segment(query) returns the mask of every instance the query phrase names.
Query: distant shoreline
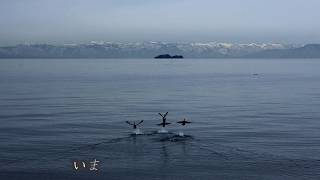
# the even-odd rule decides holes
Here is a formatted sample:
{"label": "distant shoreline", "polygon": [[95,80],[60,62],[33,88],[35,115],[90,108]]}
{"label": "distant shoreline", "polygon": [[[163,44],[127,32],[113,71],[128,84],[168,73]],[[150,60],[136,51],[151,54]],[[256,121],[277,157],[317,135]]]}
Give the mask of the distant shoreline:
{"label": "distant shoreline", "polygon": [[99,59],[106,59],[111,58],[115,59],[152,58],[160,54],[170,54],[183,55],[183,58],[201,59],[204,58],[227,59],[243,58],[268,59],[281,59],[288,58],[293,59],[320,58],[320,44],[310,44],[300,47],[287,46],[279,44],[230,44],[218,43],[196,44],[160,43],[130,44],[108,43],[102,44],[92,44],[68,45],[52,45],[44,44],[24,45],[20,45],[8,47],[0,47],[0,59],[44,59],[72,59],[76,58],[81,59],[90,59],[94,58]]}

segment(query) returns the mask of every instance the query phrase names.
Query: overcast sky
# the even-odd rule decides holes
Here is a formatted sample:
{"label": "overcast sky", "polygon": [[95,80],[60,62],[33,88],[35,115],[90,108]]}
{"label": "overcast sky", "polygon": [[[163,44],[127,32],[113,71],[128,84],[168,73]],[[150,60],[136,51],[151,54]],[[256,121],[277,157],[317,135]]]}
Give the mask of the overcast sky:
{"label": "overcast sky", "polygon": [[206,42],[210,41],[231,42],[269,42],[292,43],[320,43],[320,0],[0,0],[0,45],[10,45],[29,42],[34,43],[74,43],[96,41],[114,41],[118,42],[153,41],[180,42]]}

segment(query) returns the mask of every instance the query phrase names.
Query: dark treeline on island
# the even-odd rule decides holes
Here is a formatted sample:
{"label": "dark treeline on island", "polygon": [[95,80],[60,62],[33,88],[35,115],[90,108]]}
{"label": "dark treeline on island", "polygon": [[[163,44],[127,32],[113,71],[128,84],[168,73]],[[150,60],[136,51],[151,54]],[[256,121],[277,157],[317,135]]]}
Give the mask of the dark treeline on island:
{"label": "dark treeline on island", "polygon": [[[60,45],[38,44],[27,44],[12,46],[0,47],[0,58],[316,58],[320,58],[320,44],[296,45],[274,44],[268,44],[264,43],[260,44],[253,43],[247,44],[223,43],[212,42],[206,43],[175,43],[153,42],[131,43],[122,43],[104,42],[100,43],[92,42],[87,44],[74,44]],[[172,56],[168,54],[173,54],[178,56]],[[159,55],[159,57],[154,56]]]}
{"label": "dark treeline on island", "polygon": [[168,54],[162,54],[164,55],[159,55],[153,58],[158,59],[182,59],[185,58],[181,55],[174,55],[172,56]]}

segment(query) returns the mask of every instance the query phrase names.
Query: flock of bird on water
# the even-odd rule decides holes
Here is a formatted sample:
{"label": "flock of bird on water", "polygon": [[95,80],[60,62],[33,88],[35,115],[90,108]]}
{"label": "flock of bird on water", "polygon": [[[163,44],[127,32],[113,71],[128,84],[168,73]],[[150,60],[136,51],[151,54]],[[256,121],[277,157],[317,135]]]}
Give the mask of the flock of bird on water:
{"label": "flock of bird on water", "polygon": [[[157,132],[161,133],[166,133],[168,132],[164,129],[166,125],[172,124],[168,122],[167,121],[166,117],[168,113],[167,111],[165,114],[157,113],[161,116],[162,120],[162,123],[157,124],[157,125],[162,127],[162,129]],[[126,121],[126,123],[132,126],[134,130],[134,134],[139,135],[139,134],[143,134],[138,127],[138,126],[144,122],[144,120],[142,120],[138,122],[134,121]],[[184,126],[187,124],[191,123],[189,120],[188,122],[185,118],[181,121],[176,122]],[[179,132],[179,136],[184,136],[182,132]]]}

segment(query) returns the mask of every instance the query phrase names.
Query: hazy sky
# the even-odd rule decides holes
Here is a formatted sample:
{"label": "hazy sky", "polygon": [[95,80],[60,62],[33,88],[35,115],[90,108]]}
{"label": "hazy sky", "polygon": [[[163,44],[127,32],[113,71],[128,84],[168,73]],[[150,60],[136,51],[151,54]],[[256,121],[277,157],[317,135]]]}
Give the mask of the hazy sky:
{"label": "hazy sky", "polygon": [[9,45],[28,42],[39,43],[74,43],[94,41],[114,41],[121,42],[144,41],[187,42],[196,41],[206,42],[211,41],[234,42],[267,42],[302,43],[320,43],[320,0],[0,0],[0,45]]}

